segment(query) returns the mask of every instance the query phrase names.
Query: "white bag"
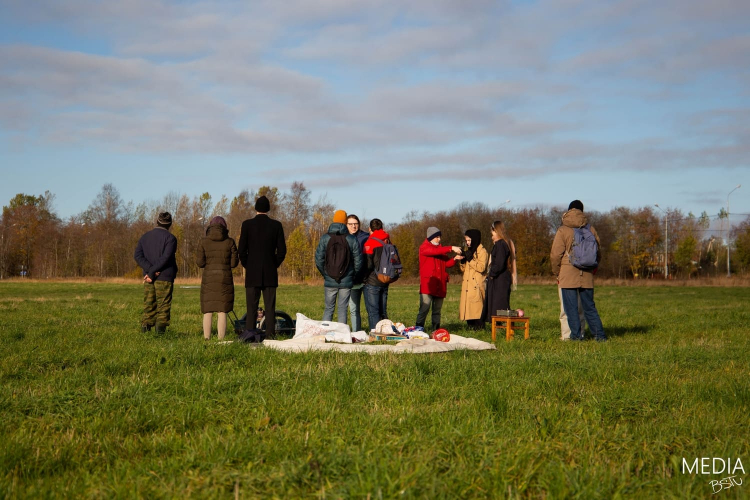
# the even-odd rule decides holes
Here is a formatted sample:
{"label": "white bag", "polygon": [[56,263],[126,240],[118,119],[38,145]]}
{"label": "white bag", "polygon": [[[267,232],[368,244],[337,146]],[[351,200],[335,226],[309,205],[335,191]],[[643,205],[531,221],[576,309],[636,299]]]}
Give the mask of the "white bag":
{"label": "white bag", "polygon": [[313,320],[298,312],[297,315],[295,334],[293,338],[297,339],[322,335],[331,336],[334,341],[345,342],[348,337],[348,343],[351,343],[351,330],[347,324],[330,321],[321,321]]}
{"label": "white bag", "polygon": [[369,340],[369,335],[364,331],[359,331],[355,332],[352,332],[351,336],[352,338],[353,343],[357,343],[368,342]]}
{"label": "white bag", "polygon": [[335,342],[351,344],[353,343],[353,339],[351,333],[347,332],[328,332],[325,336],[326,342]]}
{"label": "white bag", "polygon": [[376,324],[374,329],[371,330],[371,333],[387,334],[391,334],[395,335],[396,334],[393,329],[394,324],[391,320],[387,319],[383,319]]}

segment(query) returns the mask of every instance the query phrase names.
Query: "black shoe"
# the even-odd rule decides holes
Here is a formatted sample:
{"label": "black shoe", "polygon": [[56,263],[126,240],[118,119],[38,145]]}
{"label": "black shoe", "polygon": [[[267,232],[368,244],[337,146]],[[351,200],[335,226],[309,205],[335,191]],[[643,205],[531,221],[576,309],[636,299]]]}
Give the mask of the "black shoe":
{"label": "black shoe", "polygon": [[150,331],[152,327],[151,325],[142,325],[141,327],[141,331],[142,333],[146,333]]}
{"label": "black shoe", "polygon": [[166,331],[167,326],[163,326],[157,325],[156,328],[156,333],[160,334],[164,334]]}

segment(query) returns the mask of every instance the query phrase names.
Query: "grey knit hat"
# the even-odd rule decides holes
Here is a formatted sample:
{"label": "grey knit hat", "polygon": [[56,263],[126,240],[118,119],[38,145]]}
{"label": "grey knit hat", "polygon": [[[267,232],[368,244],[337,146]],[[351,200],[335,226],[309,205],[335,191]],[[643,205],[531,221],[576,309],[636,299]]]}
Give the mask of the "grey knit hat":
{"label": "grey knit hat", "polygon": [[436,237],[441,236],[441,232],[438,228],[434,227],[429,227],[427,230],[427,240],[431,240],[435,238]]}

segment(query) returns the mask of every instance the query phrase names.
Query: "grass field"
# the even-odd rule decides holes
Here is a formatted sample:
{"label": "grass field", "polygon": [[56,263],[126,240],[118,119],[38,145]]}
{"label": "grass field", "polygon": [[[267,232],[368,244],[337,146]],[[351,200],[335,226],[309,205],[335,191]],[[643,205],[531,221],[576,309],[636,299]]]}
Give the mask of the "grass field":
{"label": "grass field", "polygon": [[[202,340],[198,290],[175,287],[171,328],[165,336],[139,333],[141,287],[137,284],[3,282],[0,293],[0,497],[173,498],[177,497],[244,498],[462,498],[485,497],[576,498],[704,498],[714,493],[710,482],[732,475],[682,474],[680,463],[702,457],[740,458],[745,469],[750,468],[750,288],[598,287],[596,301],[610,340],[606,342],[560,343],[557,292],[554,286],[522,285],[510,300],[532,317],[532,340],[499,341],[495,351],[416,355],[319,353],[291,354],[240,344],[223,345]],[[288,286],[278,289],[278,309],[319,318],[322,314],[323,287]],[[413,325],[418,303],[416,286],[393,286],[388,300],[391,319]],[[452,287],[443,310],[443,324],[453,333],[471,336],[457,321],[458,288]],[[715,498],[747,498],[750,492],[744,472],[736,473],[745,484],[717,493]],[[238,287],[236,305],[244,313],[244,290]],[[489,341],[489,331],[475,336]]]}

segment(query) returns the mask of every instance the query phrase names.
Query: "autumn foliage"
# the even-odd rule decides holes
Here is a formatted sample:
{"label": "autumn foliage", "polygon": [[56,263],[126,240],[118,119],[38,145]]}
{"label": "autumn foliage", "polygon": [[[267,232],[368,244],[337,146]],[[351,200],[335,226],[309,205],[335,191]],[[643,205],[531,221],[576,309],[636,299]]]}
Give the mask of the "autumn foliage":
{"label": "autumn foliage", "polygon": [[[200,276],[194,253],[210,219],[217,214],[226,218],[232,238],[239,239],[240,222],[255,215],[254,202],[260,194],[270,198],[272,210],[270,216],[283,222],[289,254],[280,271],[289,280],[300,282],[318,278],[313,259],[313,250],[330,223],[335,206],[324,197],[311,202],[311,192],[300,182],[294,182],[287,193],[270,186],[262,186],[256,191],[242,191],[232,199],[222,196],[216,201],[208,192],[191,198],[184,194],[168,193],[160,202],[124,203],[114,185],[106,184],[84,212],[62,221],[54,212],[54,195],[50,192],[37,196],[19,193],[3,207],[0,223],[0,279],[23,276],[36,278],[139,277],[140,272],[133,259],[133,251],[139,237],[152,227],[158,211],[171,211],[174,221],[171,230],[178,240],[177,260],[181,279]],[[731,229],[725,212],[711,218],[704,212],[699,218],[676,210],[656,212],[650,207],[617,207],[607,212],[586,212],[601,238],[603,258],[597,276],[625,279],[663,278],[666,256],[670,278],[694,278],[726,275],[726,239],[731,233],[732,272],[744,274],[750,272],[750,218]],[[481,230],[484,247],[491,248],[490,226],[494,220],[503,220],[516,248],[519,276],[550,276],[549,251],[565,207],[531,207],[512,209],[504,205],[493,207],[483,203],[462,203],[452,208],[435,213],[410,212],[400,221],[384,221],[394,244],[398,246],[406,277],[418,277],[418,247],[424,240],[428,226],[441,228],[444,244],[463,246],[463,233],[470,228]],[[362,228],[367,229],[368,220],[362,220]]]}

